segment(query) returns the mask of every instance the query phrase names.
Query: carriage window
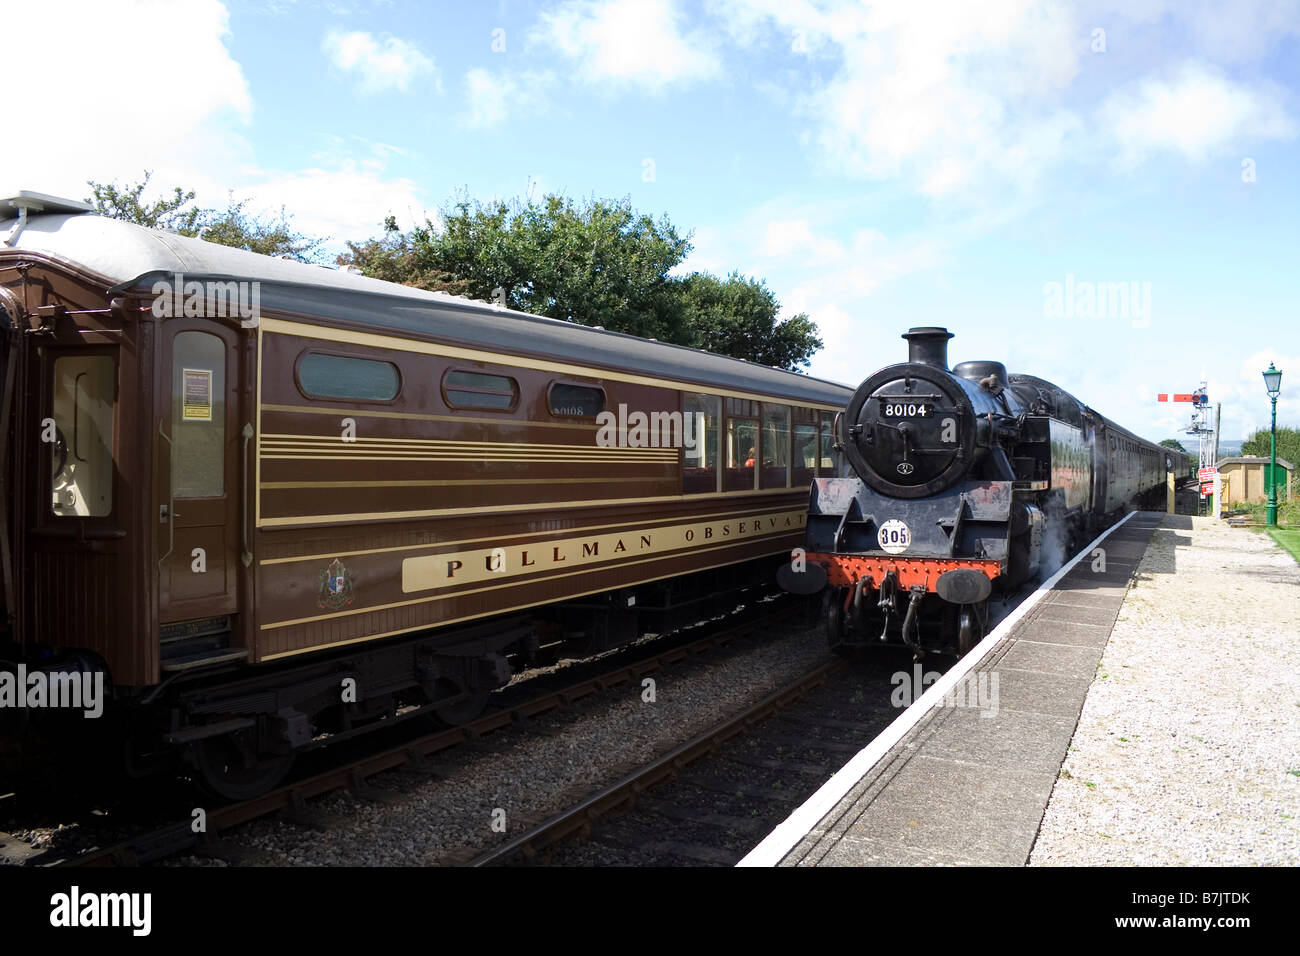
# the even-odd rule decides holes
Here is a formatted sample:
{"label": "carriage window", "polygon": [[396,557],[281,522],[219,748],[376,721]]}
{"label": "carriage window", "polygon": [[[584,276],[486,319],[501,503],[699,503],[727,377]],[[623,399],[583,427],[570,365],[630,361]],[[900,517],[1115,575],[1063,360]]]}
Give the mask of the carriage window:
{"label": "carriage window", "polygon": [[816,474],[816,466],[820,451],[819,432],[817,425],[802,423],[793,425],[792,484],[796,487],[803,487],[811,484]]}
{"label": "carriage window", "polygon": [[821,427],[819,473],[821,477],[833,477],[835,470],[834,445],[835,441],[834,430],[834,413],[823,411],[821,415]]}
{"label": "carriage window", "polygon": [[225,461],[225,345],[221,339],[209,333],[192,331],[177,334],[173,342],[172,427],[172,493],[175,498],[219,497],[224,493]]}
{"label": "carriage window", "polygon": [[686,394],[683,399],[684,418],[683,425],[683,437],[691,439],[693,447],[685,447],[683,453],[683,492],[688,494],[715,492],[719,490],[720,399],[713,396]]}
{"label": "carriage window", "polygon": [[388,362],[321,353],[306,353],[299,362],[297,371],[301,390],[310,397],[378,401],[390,401],[396,397],[400,389],[400,376],[396,365]]}
{"label": "carriage window", "polygon": [[779,488],[788,486],[789,444],[789,426],[790,410],[787,406],[767,403],[763,403],[762,408],[763,429],[761,454],[762,458],[761,488]]}
{"label": "carriage window", "polygon": [[444,376],[443,385],[444,396],[448,405],[453,408],[476,408],[498,410],[509,410],[515,407],[519,391],[517,382],[510,377],[467,371],[450,371]]}
{"label": "carriage window", "polygon": [[551,413],[556,416],[571,417],[595,417],[605,408],[605,395],[603,390],[597,387],[584,386],[561,383],[551,385],[549,396],[549,405]]}
{"label": "carriage window", "polygon": [[59,516],[106,516],[111,512],[114,471],[113,453],[115,388],[115,362],[110,356],[71,356],[55,359],[53,380],[53,421],[44,423],[42,439],[51,453],[52,511]]}
{"label": "carriage window", "polygon": [[728,418],[727,423],[727,467],[724,486],[724,490],[751,490],[755,488],[755,467],[758,451],[759,425],[758,419],[736,418]]}

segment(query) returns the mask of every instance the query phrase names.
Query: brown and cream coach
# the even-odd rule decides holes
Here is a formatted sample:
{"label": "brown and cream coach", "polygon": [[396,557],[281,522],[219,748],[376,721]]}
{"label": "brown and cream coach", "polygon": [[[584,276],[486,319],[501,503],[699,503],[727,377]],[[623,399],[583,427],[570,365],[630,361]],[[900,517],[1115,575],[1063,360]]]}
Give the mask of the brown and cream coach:
{"label": "brown and cream coach", "polygon": [[229,248],[94,215],[81,204],[26,192],[0,201],[0,296],[2,403],[4,649],[0,651],[0,750],[11,768],[61,720],[89,733],[85,712],[39,714],[29,689],[75,686],[69,675],[103,674],[108,703],[100,730],[125,736],[133,767],[185,765],[217,794],[236,799],[273,786],[300,750],[424,709],[452,722],[466,719],[517,669],[550,653],[586,654],[720,610],[770,586],[779,559],[802,541],[809,485],[834,471],[830,426],[851,393],[838,385],[753,364]]}

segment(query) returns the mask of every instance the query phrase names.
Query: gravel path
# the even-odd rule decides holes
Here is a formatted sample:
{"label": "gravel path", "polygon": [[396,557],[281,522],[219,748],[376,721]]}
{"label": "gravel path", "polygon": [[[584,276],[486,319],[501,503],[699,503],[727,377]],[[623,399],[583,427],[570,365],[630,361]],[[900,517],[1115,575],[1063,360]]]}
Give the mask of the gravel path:
{"label": "gravel path", "polygon": [[[230,843],[263,851],[271,865],[429,865],[456,861],[455,852],[467,848],[485,849],[509,838],[539,820],[720,721],[809,669],[827,656],[824,633],[816,628],[754,646],[734,649],[654,673],[655,702],[645,702],[640,684],[613,688],[578,715],[537,721],[550,735],[511,734],[502,753],[476,753],[460,748],[436,760],[447,778],[405,787],[399,803],[389,804],[361,803],[344,792],[311,802],[312,809],[347,818],[346,824],[321,833],[269,818],[221,837]],[[218,861],[184,856],[172,862],[177,865],[221,865]],[[369,779],[371,786],[385,788],[386,774]]]}
{"label": "gravel path", "polygon": [[1030,865],[1295,865],[1300,863],[1300,566],[1266,536],[1197,518],[1191,531],[1158,528],[1128,594],[1094,680],[1030,859]]}

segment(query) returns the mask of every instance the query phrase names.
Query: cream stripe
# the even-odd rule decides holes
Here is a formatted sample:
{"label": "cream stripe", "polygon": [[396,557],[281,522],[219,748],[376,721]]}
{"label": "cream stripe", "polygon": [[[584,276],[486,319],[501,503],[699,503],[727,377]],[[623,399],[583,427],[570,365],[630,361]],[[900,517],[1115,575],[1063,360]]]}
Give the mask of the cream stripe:
{"label": "cream stripe", "polygon": [[[593,525],[577,525],[567,528],[538,531],[522,531],[502,538],[500,534],[483,537],[388,547],[284,557],[261,560],[258,564],[267,565],[326,560],[336,558],[436,548],[447,548],[484,542],[498,542],[509,540],[512,544],[547,543],[549,539],[539,539],[537,535],[558,534],[578,534],[615,528],[629,528],[629,521],[624,521]],[[744,518],[749,516],[746,512],[734,510],[686,516],[696,521],[705,521],[722,518]],[[675,521],[677,517],[659,519],[666,524]],[[524,541],[514,541],[519,538],[528,539]]]}
{"label": "cream stripe", "polygon": [[[713,546],[684,551],[671,551],[652,557],[630,561],[615,561],[577,571],[542,576],[538,575],[502,584],[413,599],[365,608],[359,608],[303,618],[262,624],[259,629],[263,631],[363,614],[367,614],[460,597],[555,580],[672,559],[678,559],[692,555],[789,535],[802,531],[802,527],[795,529],[785,529],[752,537],[740,538]],[[539,603],[555,603],[558,599],[553,599]],[[606,586],[595,591],[608,590]],[[433,626],[426,623],[423,627]]]}
{"label": "cream stripe", "polygon": [[438,415],[349,408],[268,404],[263,409],[283,413],[292,413],[389,419],[486,424],[502,427],[535,427],[591,430],[593,434],[599,429],[593,422],[546,422],[516,419],[508,417],[492,418],[482,418],[454,415]]}
{"label": "cream stripe", "polygon": [[381,334],[319,326],[279,319],[263,318],[259,326],[268,332],[326,341],[342,342],[376,348],[427,354],[489,363],[498,366],[557,372],[592,378],[671,388],[678,390],[752,400],[793,404],[836,412],[843,408],[778,395],[722,389],[710,384],[692,383],[631,374],[592,367],[527,358],[511,354],[465,348]]}
{"label": "cream stripe", "polygon": [[619,459],[592,457],[493,456],[444,454],[406,455],[358,454],[334,455],[323,454],[265,454],[260,457],[264,460],[336,461],[430,461],[465,462],[576,463],[611,464],[656,464],[664,467],[675,468],[675,460],[629,458]]}
{"label": "cream stripe", "polygon": [[261,487],[271,489],[386,487],[431,487],[454,486],[478,486],[507,483],[512,485],[535,484],[576,484],[637,483],[652,480],[642,476],[626,477],[551,478],[523,479],[510,476],[495,478],[375,481],[316,481],[294,482],[266,482]]}
{"label": "cream stripe", "polygon": [[348,513],[324,515],[292,516],[259,519],[258,527],[270,528],[306,524],[341,523],[487,513],[494,514],[523,511],[549,511],[577,508],[587,508],[636,504],[746,498],[790,493],[792,488],[779,488],[692,495],[674,495],[577,501],[553,501],[447,509],[435,509],[395,512]]}
{"label": "cream stripe", "polygon": [[[320,644],[264,656],[258,660],[266,661],[355,644],[437,627],[442,627],[461,622],[489,617],[553,603],[553,600],[541,600],[490,611],[482,614],[469,615],[438,622],[434,625],[423,624],[325,644]],[[632,582],[625,586],[633,586],[681,576],[679,572],[649,577]],[[572,593],[569,597],[579,597],[608,591],[608,586]],[[696,568],[692,573],[710,570],[736,563],[731,560]],[[782,553],[784,549],[754,556],[760,558],[772,554]]]}
{"label": "cream stripe", "polygon": [[322,444],[356,446],[370,444],[397,445],[401,446],[418,445],[474,449],[510,447],[555,450],[601,451],[615,452],[638,451],[676,454],[679,449],[675,446],[620,446],[600,445],[595,443],[579,444],[509,441],[481,441],[416,438],[359,438],[345,442],[338,434],[321,435],[281,433],[268,433],[262,436],[265,441],[283,445],[300,444],[311,445]]}
{"label": "cream stripe", "polygon": [[386,453],[473,455],[477,457],[495,457],[505,455],[526,459],[530,456],[542,454],[564,457],[568,456],[610,458],[627,457],[676,460],[678,456],[675,450],[640,451],[633,449],[617,449],[607,452],[601,449],[571,450],[564,449],[549,451],[543,448],[533,449],[516,449],[504,446],[493,449],[483,449],[448,447],[410,447],[376,444],[355,443],[310,445],[305,443],[268,443],[264,445],[264,451],[285,453],[340,454],[381,452]]}

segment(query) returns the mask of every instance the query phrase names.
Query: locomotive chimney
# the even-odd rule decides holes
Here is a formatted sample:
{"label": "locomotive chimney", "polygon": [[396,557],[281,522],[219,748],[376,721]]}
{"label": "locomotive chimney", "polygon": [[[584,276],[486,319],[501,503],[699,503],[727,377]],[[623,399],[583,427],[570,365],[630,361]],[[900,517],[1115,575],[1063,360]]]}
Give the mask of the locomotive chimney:
{"label": "locomotive chimney", "polygon": [[942,327],[914,327],[902,336],[909,344],[909,362],[931,366],[944,370],[948,370],[947,351],[947,341],[955,336]]}

